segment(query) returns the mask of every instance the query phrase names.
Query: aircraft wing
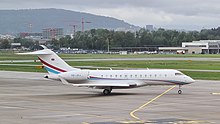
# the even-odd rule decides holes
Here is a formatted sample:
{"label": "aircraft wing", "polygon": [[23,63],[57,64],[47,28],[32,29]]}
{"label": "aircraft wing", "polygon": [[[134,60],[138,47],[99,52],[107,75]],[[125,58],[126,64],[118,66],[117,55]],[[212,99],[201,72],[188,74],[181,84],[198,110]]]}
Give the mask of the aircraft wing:
{"label": "aircraft wing", "polygon": [[128,80],[130,81],[126,80],[100,80],[92,81],[88,81],[88,83],[76,84],[70,83],[66,80],[60,77],[59,77],[62,83],[66,85],[70,85],[80,87],[125,87],[130,88],[128,87],[133,87],[137,86],[137,80]]}
{"label": "aircraft wing", "polygon": [[126,83],[111,82],[105,83],[107,82],[103,83],[95,82],[94,83],[90,83],[80,84],[72,84],[73,86],[82,87],[130,87],[130,84]]}

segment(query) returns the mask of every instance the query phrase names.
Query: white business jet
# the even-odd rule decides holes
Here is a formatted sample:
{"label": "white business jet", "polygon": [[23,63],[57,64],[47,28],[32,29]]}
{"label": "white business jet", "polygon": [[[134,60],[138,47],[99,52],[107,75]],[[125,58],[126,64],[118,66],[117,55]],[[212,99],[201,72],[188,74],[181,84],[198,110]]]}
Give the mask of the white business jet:
{"label": "white business jet", "polygon": [[87,87],[92,88],[103,89],[103,95],[107,95],[111,93],[112,89],[118,89],[135,88],[144,86],[159,85],[179,85],[179,88],[178,93],[180,94],[182,93],[181,88],[182,85],[193,83],[195,81],[190,77],[186,75],[185,75],[179,71],[170,69],[156,69],[134,70],[83,70],[76,68],[74,68],[70,66],[55,53],[49,49],[45,46],[41,45],[44,49],[38,51],[26,53],[20,53],[18,54],[29,55],[37,55],[44,67],[48,72],[49,74],[45,76],[45,78],[62,81],[61,82],[66,85],[70,85],[80,87]]}

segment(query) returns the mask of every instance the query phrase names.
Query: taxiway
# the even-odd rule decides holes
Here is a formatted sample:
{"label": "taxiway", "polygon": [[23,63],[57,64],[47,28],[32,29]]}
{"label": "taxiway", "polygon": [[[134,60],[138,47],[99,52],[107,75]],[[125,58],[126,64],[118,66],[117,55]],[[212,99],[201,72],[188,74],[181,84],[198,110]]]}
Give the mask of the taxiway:
{"label": "taxiway", "polygon": [[178,87],[169,89],[173,86],[158,86],[121,90],[113,90],[112,94],[108,96],[102,95],[102,90],[97,89],[81,88],[63,85],[57,81],[51,81],[43,78],[44,74],[42,73],[30,73],[20,72],[0,71],[0,124],[10,124],[14,123],[19,124],[58,124],[62,123],[67,124],[79,123],[90,124],[104,124],[108,123],[112,124],[125,123],[156,123],[160,124],[181,123],[204,124],[220,123],[220,111],[219,107],[220,103],[220,81],[211,81],[199,80],[192,84],[188,85],[182,87],[183,93],[182,95],[177,94]]}

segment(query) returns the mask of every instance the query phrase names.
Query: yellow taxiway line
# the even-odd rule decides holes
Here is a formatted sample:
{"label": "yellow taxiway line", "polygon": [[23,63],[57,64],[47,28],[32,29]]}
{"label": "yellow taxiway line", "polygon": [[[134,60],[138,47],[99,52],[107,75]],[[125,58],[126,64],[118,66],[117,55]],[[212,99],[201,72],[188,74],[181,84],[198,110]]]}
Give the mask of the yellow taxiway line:
{"label": "yellow taxiway line", "polygon": [[174,88],[176,87],[174,86],[173,86],[161,94],[154,98],[149,101],[136,109],[131,112],[130,111],[130,116],[137,120],[140,120],[140,118],[136,116],[135,115],[134,113],[140,110],[148,105],[162,96]]}

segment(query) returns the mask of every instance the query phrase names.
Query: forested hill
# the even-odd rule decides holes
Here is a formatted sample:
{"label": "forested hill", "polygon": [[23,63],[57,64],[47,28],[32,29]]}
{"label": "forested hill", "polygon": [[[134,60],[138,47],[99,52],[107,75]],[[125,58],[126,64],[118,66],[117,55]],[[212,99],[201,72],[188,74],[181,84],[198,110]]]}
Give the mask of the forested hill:
{"label": "forested hill", "polygon": [[[140,28],[137,26],[135,26],[127,23],[122,20],[117,19],[110,17],[100,16],[87,13],[78,12],[60,9],[28,9],[24,10],[0,10],[0,33],[2,34],[6,34],[6,33],[10,34],[22,32],[41,32],[43,28],[53,28],[57,27],[60,28],[64,28],[64,31],[68,33],[72,29],[73,29],[72,25],[77,25],[76,29],[77,31],[81,30],[81,24],[82,18],[84,18],[85,24],[85,30],[90,29],[104,28],[106,29],[127,30],[137,30]],[[85,23],[87,22],[92,22],[90,23]]]}

